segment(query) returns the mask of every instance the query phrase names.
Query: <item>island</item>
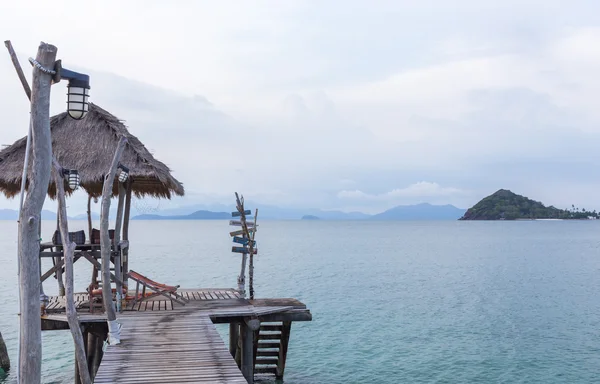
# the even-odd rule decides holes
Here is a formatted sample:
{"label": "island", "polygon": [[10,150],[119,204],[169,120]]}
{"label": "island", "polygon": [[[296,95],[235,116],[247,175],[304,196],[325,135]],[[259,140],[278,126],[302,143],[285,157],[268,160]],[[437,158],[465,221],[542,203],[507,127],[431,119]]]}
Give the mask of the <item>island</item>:
{"label": "island", "polygon": [[583,207],[582,209],[576,208],[573,204],[571,209],[560,209],[553,206],[547,207],[542,203],[517,194],[509,190],[501,189],[491,195],[486,197],[470,208],[466,212],[459,220],[531,220],[548,219],[577,220],[598,219],[598,213],[595,211],[586,211]]}
{"label": "island", "polygon": [[303,216],[302,216],[301,220],[320,220],[320,218],[316,216],[312,215],[305,215]]}

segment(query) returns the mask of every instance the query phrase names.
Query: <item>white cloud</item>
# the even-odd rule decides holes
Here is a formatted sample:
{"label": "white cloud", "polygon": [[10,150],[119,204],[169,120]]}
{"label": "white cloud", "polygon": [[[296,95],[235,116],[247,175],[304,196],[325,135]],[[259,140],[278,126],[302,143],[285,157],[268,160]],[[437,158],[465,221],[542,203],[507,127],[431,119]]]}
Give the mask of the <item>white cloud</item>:
{"label": "white cloud", "polygon": [[[339,207],[352,199],[370,204],[425,198],[454,202],[474,198],[453,190],[487,193],[508,184],[526,190],[534,199],[536,193],[564,195],[564,190],[544,188],[551,183],[572,182],[569,160],[575,159],[596,169],[600,164],[594,149],[600,147],[600,110],[595,103],[600,89],[600,78],[596,74],[600,61],[600,27],[596,19],[600,4],[579,2],[568,8],[559,0],[453,1],[378,1],[321,2],[306,0],[291,3],[263,0],[249,4],[185,1],[178,2],[146,1],[84,3],[67,0],[59,6],[68,10],[58,23],[47,16],[50,8],[45,2],[10,2],[0,16],[0,35],[12,39],[24,65],[41,39],[57,45],[64,66],[92,73],[92,100],[126,121],[132,131],[183,180],[192,200],[201,196],[229,196],[232,190],[245,190],[280,203],[304,201],[308,205]],[[0,144],[9,144],[25,134],[28,120],[28,105],[7,56],[0,58]],[[64,83],[53,89],[52,114],[64,110]],[[71,33],[78,29],[95,31],[81,40]],[[435,180],[440,184],[423,182],[395,190],[396,185],[408,185],[415,180]],[[547,179],[532,181],[543,173]]]}
{"label": "white cloud", "polygon": [[344,190],[339,192],[337,196],[342,199],[366,200],[385,201],[393,201],[405,198],[418,198],[441,197],[445,197],[464,194],[467,192],[460,189],[452,187],[443,187],[434,182],[420,181],[404,188],[396,189],[383,193],[377,194],[369,194],[359,190]]}

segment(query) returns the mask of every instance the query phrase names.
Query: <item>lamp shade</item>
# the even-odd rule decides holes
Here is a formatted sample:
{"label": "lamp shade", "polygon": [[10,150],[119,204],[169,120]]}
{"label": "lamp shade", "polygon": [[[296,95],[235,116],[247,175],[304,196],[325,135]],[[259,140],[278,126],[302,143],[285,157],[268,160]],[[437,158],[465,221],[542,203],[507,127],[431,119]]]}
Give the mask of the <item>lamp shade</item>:
{"label": "lamp shade", "polygon": [[128,170],[126,171],[123,169],[122,168],[120,173],[119,171],[119,181],[122,183],[126,182],[128,177],[129,177],[129,173]]}
{"label": "lamp shade", "polygon": [[74,85],[70,82],[68,86],[67,101],[67,111],[70,117],[74,119],[79,120],[83,119],[87,113],[89,109],[89,87]]}
{"label": "lamp shade", "polygon": [[77,170],[75,170],[63,169],[63,172],[64,176],[68,183],[68,185],[71,190],[75,190],[79,187],[80,183],[80,177]]}

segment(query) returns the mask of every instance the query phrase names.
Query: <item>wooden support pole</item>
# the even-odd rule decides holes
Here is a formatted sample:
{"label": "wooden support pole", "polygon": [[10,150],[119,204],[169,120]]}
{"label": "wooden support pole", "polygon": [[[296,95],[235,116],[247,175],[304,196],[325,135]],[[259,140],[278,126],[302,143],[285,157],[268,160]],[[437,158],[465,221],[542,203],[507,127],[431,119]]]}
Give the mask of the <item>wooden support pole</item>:
{"label": "wooden support pole", "polygon": [[250,384],[254,382],[254,332],[245,322],[240,324],[241,337],[242,341],[241,356],[241,370],[248,383]]}
{"label": "wooden support pole", "polygon": [[0,369],[5,370],[3,371],[8,372],[10,368],[10,361],[6,345],[3,339],[1,332],[0,333]]}
{"label": "wooden support pole", "polygon": [[133,180],[129,177],[126,183],[126,193],[124,213],[123,226],[123,240],[128,241],[128,246],[124,249],[122,253],[123,272],[123,281],[126,288],[128,287],[128,279],[127,275],[129,270],[129,261],[128,256],[130,244],[129,241],[129,233],[130,215],[131,209],[132,187]]}
{"label": "wooden support pole", "polygon": [[88,194],[87,209],[88,231],[88,235],[90,239],[90,243],[91,241],[92,232],[93,226],[92,221],[91,210],[91,206],[92,196]]}
{"label": "wooden support pole", "polygon": [[64,180],[62,176],[62,168],[54,158],[54,174],[57,193],[59,226],[63,244],[65,264],[66,296],[66,313],[69,326],[75,345],[76,371],[76,381],[85,384],[91,384],[85,349],[85,345],[74,301],[74,278],[73,265],[74,253],[76,244],[69,240],[68,221],[66,206],[66,200],[64,186]]}
{"label": "wooden support pole", "polygon": [[232,321],[229,325],[229,349],[231,354],[235,359],[238,346],[239,334],[240,330],[240,326],[238,322],[234,322]]}
{"label": "wooden support pole", "polygon": [[[126,188],[120,181],[118,184],[118,198],[117,215],[115,224],[114,237],[114,246],[119,252],[119,256],[115,256],[114,260],[115,270],[115,274],[121,281],[123,280],[122,269],[122,259],[120,255],[121,250],[118,248],[121,241],[121,232],[123,220],[123,212],[126,192]],[[117,282],[116,285],[117,307],[117,311],[121,312],[122,296],[122,286],[120,282]]]}
{"label": "wooden support pole", "polygon": [[103,350],[104,338],[96,335],[94,338],[95,339],[94,346],[94,350],[91,370],[92,370],[91,376],[93,381],[97,373],[103,356]]}
{"label": "wooden support pole", "polygon": [[[112,249],[109,234],[109,218],[110,202],[116,171],[127,141],[126,137],[121,137],[118,144],[109,170],[105,177],[103,187],[101,209],[100,234],[101,239],[102,281],[102,292],[103,302],[109,329],[109,343],[120,343],[117,326],[115,323],[116,319],[116,312],[113,304],[112,297],[110,266],[110,257]],[[111,336],[115,339],[111,340]]]}
{"label": "wooden support pole", "polygon": [[29,100],[31,100],[31,89],[28,83],[21,66],[19,62],[18,58],[11,44],[10,40],[5,40],[5,45],[8,50],[11,60],[23,87],[26,94]]}
{"label": "wooden support pole", "polygon": [[283,379],[289,341],[291,329],[291,321],[283,321],[282,331],[280,337],[280,346],[279,350],[278,363],[276,369],[276,379]]}
{"label": "wooden support pole", "polygon": [[[57,280],[58,286],[58,292],[59,296],[65,296],[65,288],[63,280],[62,268],[60,268],[56,270],[56,274],[55,275]],[[57,212],[56,223],[56,229],[60,231],[60,217],[58,213]],[[59,263],[61,259],[61,257],[54,257],[55,264]],[[56,209],[60,211],[60,206]]]}
{"label": "wooden support pole", "polygon": [[[20,326],[19,383],[38,384],[41,380],[41,363],[42,353],[40,307],[40,276],[39,257],[40,247],[38,230],[41,219],[41,212],[46,197],[50,176],[52,149],[50,130],[50,118],[49,113],[52,76],[34,67],[33,74],[31,101],[32,143],[33,163],[28,192],[19,217],[19,283],[21,307]],[[40,43],[36,59],[43,67],[53,69],[58,48],[50,44]]]}

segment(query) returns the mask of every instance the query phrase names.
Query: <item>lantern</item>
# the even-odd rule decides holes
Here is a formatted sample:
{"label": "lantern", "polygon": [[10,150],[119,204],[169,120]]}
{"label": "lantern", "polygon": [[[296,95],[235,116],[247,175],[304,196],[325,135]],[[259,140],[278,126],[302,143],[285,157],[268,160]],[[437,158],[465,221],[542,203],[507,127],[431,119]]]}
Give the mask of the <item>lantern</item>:
{"label": "lantern", "polygon": [[120,171],[118,175],[118,180],[123,183],[128,180],[129,174],[129,168],[125,167],[124,165],[120,164],[118,168],[119,168]]}
{"label": "lantern", "polygon": [[69,188],[73,190],[75,190],[79,187],[80,183],[80,177],[77,170],[75,170],[63,169],[63,177],[67,180]]}
{"label": "lantern", "polygon": [[80,120],[85,117],[89,109],[89,104],[88,100],[89,96],[89,91],[90,87],[83,82],[75,80],[70,80],[67,88],[68,90],[67,97],[68,95],[67,104],[67,111],[70,117],[76,120]]}
{"label": "lantern", "polygon": [[67,91],[67,111],[70,117],[76,120],[80,120],[84,118],[89,110],[89,90],[90,88],[89,75],[76,72],[62,67],[62,63],[59,59],[55,64],[55,69],[56,73],[53,80],[57,82],[63,79],[68,80]]}

